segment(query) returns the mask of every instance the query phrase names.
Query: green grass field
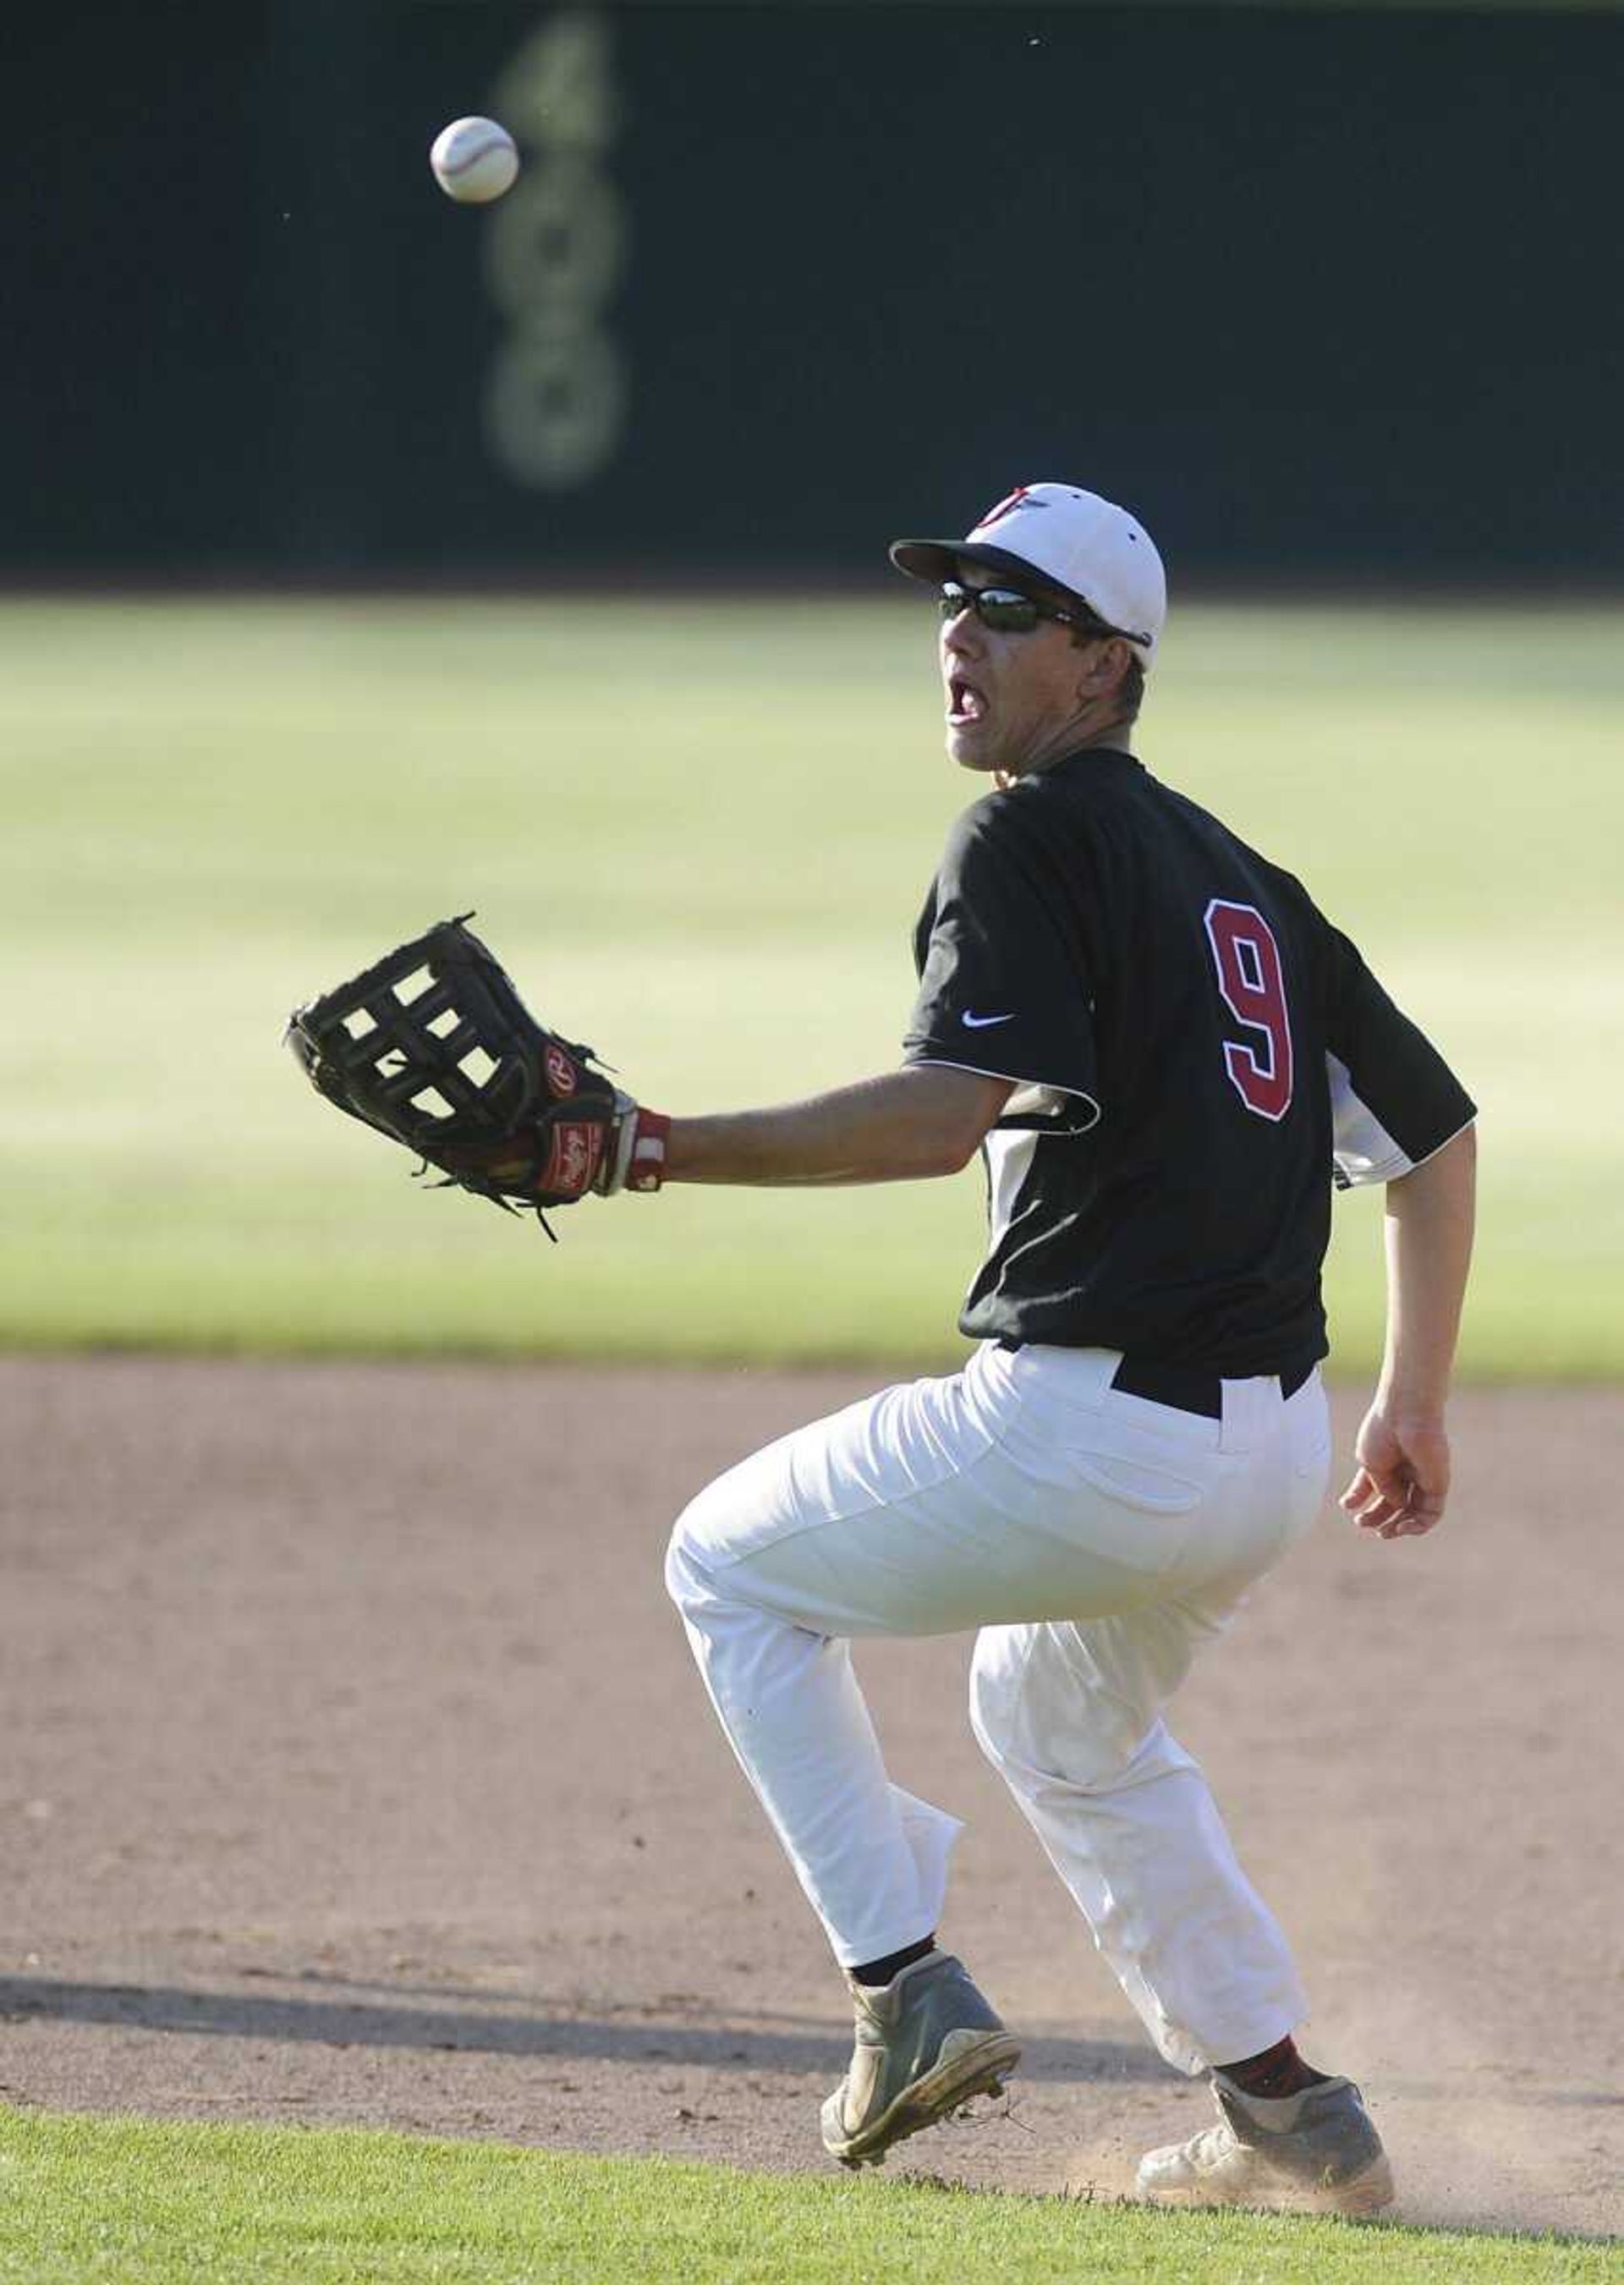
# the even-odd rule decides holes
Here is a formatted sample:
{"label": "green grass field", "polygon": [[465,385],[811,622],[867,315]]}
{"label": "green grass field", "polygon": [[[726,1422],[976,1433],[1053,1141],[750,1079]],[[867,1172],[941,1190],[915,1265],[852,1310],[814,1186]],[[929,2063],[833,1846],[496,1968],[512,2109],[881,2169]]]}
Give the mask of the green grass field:
{"label": "green grass field", "polygon": [[[12,603],[2,607],[6,1088],[0,1119],[0,1342],[755,1359],[945,1357],[981,1225],[978,1180],[824,1194],[693,1192],[586,1205],[562,1219],[560,1247],[462,1195],[419,1196],[400,1154],[318,1105],[277,1044],[286,1009],[437,917],[471,907],[541,1015],[598,1045],[647,1100],[679,1111],[767,1101],[892,1064],[913,991],[907,933],[949,817],[977,789],[941,758],[930,612],[889,594],[867,606],[525,601]],[[1483,1104],[1484,1230],[1464,1362],[1478,1375],[1607,1377],[1624,1371],[1624,1201],[1613,1174],[1624,1072],[1618,848],[1624,835],[1624,616],[1407,607],[1392,610],[1180,609],[1142,730],[1148,762],[1302,873],[1447,1050]],[[1342,1369],[1369,1362],[1379,1315],[1379,1200],[1342,1199],[1331,1293]]]}
{"label": "green grass field", "polygon": [[498,2145],[432,2141],[373,2133],[153,2124],[0,2111],[0,2278],[34,2285],[961,2285],[964,2279],[997,2276],[1002,2285],[1140,2280],[1146,2285],[1599,2285],[1618,2276],[1616,2245],[1242,2215],[1173,2215],[1060,2199],[1000,2196],[882,2179],[755,2176],[682,2162],[573,2158]]}

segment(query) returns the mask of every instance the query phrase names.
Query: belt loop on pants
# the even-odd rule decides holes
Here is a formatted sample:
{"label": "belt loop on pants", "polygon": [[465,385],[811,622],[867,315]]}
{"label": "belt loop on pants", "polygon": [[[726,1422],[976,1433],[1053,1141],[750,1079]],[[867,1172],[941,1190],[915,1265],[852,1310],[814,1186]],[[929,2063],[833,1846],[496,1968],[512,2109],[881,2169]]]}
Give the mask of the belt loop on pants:
{"label": "belt loop on pants", "polygon": [[[1111,1386],[1118,1390],[1211,1419],[1222,1420],[1224,1377],[1200,1368],[1124,1356],[1114,1373]],[[1278,1376],[1282,1399],[1288,1400],[1307,1381],[1314,1368],[1312,1363],[1293,1368]],[[1237,1379],[1275,1378],[1272,1376],[1228,1376]]]}
{"label": "belt loop on pants", "polygon": [[[1123,1355],[1110,1384],[1116,1390],[1196,1416],[1221,1421],[1223,1415],[1223,1377],[1207,1369]],[[1279,1375],[1282,1400],[1289,1400],[1307,1381],[1314,1368],[1312,1361]],[[999,1336],[995,1346],[1007,1353],[1016,1353],[1027,1344],[1016,1337]]]}
{"label": "belt loop on pants", "polygon": [[1221,1421],[1223,1412],[1222,1378],[1199,1368],[1134,1358],[1125,1355],[1117,1367],[1110,1384],[1114,1389],[1197,1416]]}

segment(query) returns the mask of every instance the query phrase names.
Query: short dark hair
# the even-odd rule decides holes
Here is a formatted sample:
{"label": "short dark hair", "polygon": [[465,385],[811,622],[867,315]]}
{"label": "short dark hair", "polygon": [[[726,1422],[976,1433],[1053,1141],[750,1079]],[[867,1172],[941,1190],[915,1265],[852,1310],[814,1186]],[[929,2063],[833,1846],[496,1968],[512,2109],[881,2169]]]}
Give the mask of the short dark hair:
{"label": "short dark hair", "polygon": [[[1122,718],[1130,722],[1137,718],[1143,702],[1146,677],[1144,664],[1137,652],[1129,648],[1127,665],[1118,683],[1117,695],[1123,709]],[[1072,632],[1073,645],[1080,648],[1089,642],[1117,635],[1118,632],[1101,621],[1073,625]]]}
{"label": "short dark hair", "polygon": [[[1069,614],[1073,647],[1080,648],[1093,641],[1112,637],[1124,640],[1120,631],[1096,615],[1084,599],[1074,593],[1045,579],[1019,583],[1036,600]],[[1117,688],[1122,710],[1120,719],[1130,722],[1136,719],[1142,705],[1146,682],[1146,667],[1137,651],[1128,647],[1128,663]]]}

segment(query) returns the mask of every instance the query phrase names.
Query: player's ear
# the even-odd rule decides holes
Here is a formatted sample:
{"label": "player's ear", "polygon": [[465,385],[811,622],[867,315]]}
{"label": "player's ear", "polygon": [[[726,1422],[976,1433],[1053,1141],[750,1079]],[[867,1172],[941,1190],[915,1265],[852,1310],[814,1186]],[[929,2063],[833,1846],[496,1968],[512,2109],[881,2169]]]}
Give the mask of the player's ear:
{"label": "player's ear", "polygon": [[1094,701],[1110,693],[1125,672],[1127,647],[1118,638],[1089,641],[1079,650],[1078,691],[1082,701]]}

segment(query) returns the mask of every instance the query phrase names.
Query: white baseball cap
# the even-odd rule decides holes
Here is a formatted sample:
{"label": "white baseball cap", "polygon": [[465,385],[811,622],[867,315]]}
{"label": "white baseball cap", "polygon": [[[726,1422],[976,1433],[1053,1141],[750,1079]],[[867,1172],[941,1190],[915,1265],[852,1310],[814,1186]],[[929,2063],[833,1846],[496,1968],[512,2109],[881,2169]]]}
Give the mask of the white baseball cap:
{"label": "white baseball cap", "polygon": [[953,578],[962,561],[1018,577],[1033,573],[1086,603],[1093,614],[1125,637],[1147,668],[1152,663],[1167,616],[1165,577],[1160,557],[1146,532],[1125,509],[1093,492],[1055,481],[1019,486],[989,508],[963,540],[906,539],[892,543],[891,560],[907,575],[935,585]]}

